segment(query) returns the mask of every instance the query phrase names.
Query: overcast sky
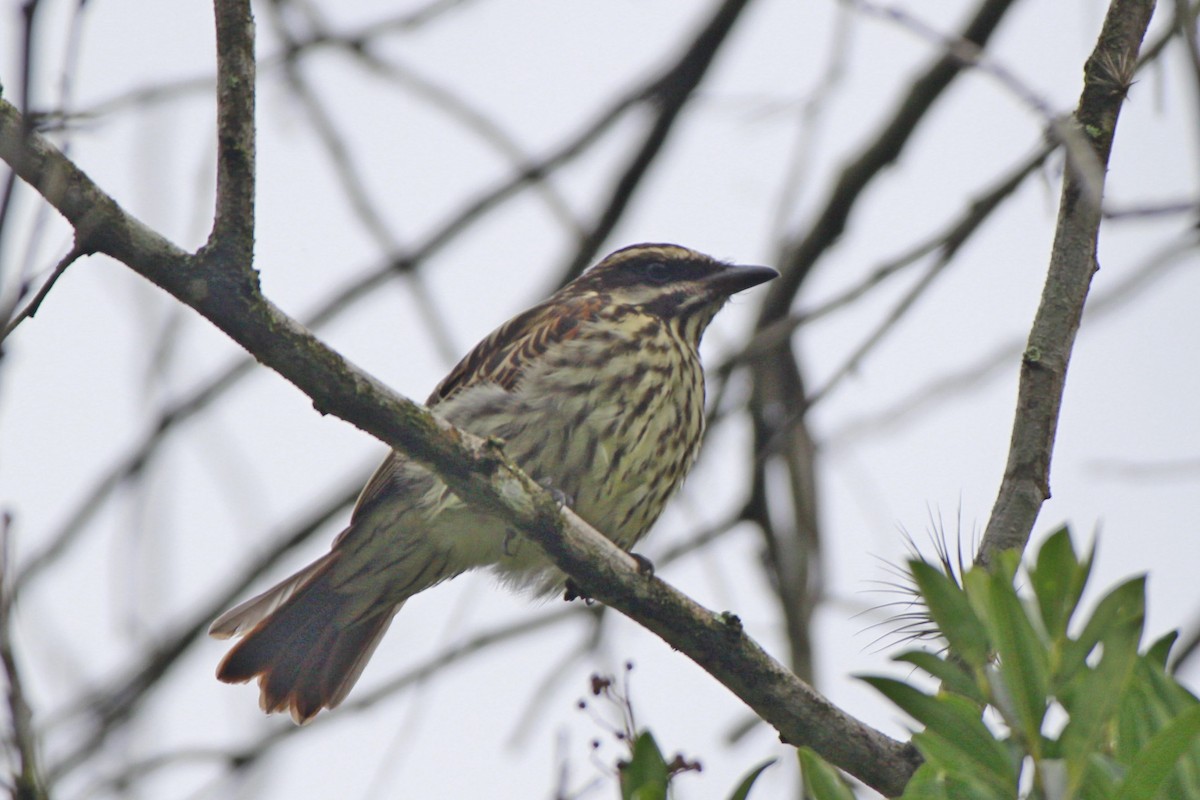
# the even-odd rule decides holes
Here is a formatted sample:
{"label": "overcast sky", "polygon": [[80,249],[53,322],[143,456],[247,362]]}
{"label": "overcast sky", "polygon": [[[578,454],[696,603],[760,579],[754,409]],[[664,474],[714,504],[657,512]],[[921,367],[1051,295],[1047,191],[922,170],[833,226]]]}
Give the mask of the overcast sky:
{"label": "overcast sky", "polygon": [[[380,36],[373,50],[396,72],[370,71],[339,51],[320,52],[301,70],[340,132],[385,230],[372,230],[353,209],[308,115],[277,67],[260,66],[257,265],[268,296],[301,319],[333,292],[379,264],[384,247],[419,244],[465,201],[511,173],[511,157],[418,89],[417,75],[492,121],[527,156],[543,155],[594,118],[610,99],[671,59],[716,6],[663,0],[540,3],[476,0],[413,31]],[[1056,217],[1061,159],[1054,156],[988,223],[861,365],[834,385],[812,412],[819,445],[828,601],[817,616],[818,684],[838,705],[898,737],[906,724],[852,674],[891,670],[870,608],[890,598],[872,592],[904,552],[903,529],[923,544],[932,520],[970,547],[986,521],[1005,463],[1021,348],[1040,294]],[[601,721],[574,708],[593,671],[636,662],[630,683],[639,723],[651,727],[664,749],[702,760],[705,773],[679,780],[680,797],[724,797],[751,766],[778,755],[757,796],[776,797],[795,780],[793,759],[764,724],[731,747],[724,740],[750,713],[695,665],[628,621],[609,619],[599,652],[572,658],[592,632],[582,617],[493,650],[368,710],[328,712],[282,747],[244,788],[244,797],[550,797],[566,762],[571,790],[582,787],[620,754]],[[144,482],[103,502],[77,548],[22,598],[17,632],[39,718],[64,712],[85,687],[104,685],[225,581],[282,528],[352,484],[382,456],[383,446],[345,423],[316,414],[304,395],[261,369],[168,440]],[[1200,621],[1200,585],[1195,578],[1200,504],[1200,259],[1187,238],[1195,213],[1112,219],[1102,232],[1091,310],[1074,349],[1040,537],[1069,521],[1081,547],[1100,535],[1094,590],[1142,572],[1150,573],[1149,638]],[[753,2],[606,250],[640,241],[671,241],[744,263],[772,263],[781,232],[802,233],[840,169],[876,131],[900,92],[939,49],[909,26],[832,3]],[[0,370],[0,507],[12,515],[18,565],[51,539],[96,481],[144,436],[159,410],[235,361],[240,351],[221,334],[113,260],[93,257],[70,267],[35,318],[6,343]],[[986,72],[964,76],[931,113],[900,162],[869,189],[840,244],[821,261],[796,310],[813,309],[943,227],[1041,143],[1045,112],[1072,109],[1105,5],[1077,0],[1019,4],[999,30]],[[555,201],[533,191],[478,224],[424,266],[420,285],[397,279],[319,329],[323,339],[405,395],[422,400],[458,356],[494,327],[551,291],[573,242],[554,203],[588,222],[646,119],[636,112],[554,180]],[[186,249],[202,245],[210,224],[214,140],[212,91],[201,82],[171,100],[109,108],[72,131],[69,154],[129,211]],[[213,75],[213,26],[208,2],[88,3],[69,94],[71,109],[90,109],[138,89]],[[1106,197],[1113,212],[1196,200],[1198,95],[1176,43],[1134,85],[1119,124]],[[234,748],[291,722],[259,714],[255,688],[219,685],[212,674],[227,645],[207,640],[192,648],[132,731],[110,745],[110,766],[177,749]],[[558,600],[537,607],[473,574],[413,599],[397,619],[350,702],[443,650],[493,626],[559,611]],[[756,563],[760,540],[746,527],[659,575],[712,609],[733,609],[763,646],[782,654],[780,617]],[[745,424],[722,426],[684,490],[641,549],[652,559],[724,517],[744,490]],[[799,329],[795,339],[810,389],[823,388],[928,266],[924,260],[846,310]],[[42,276],[70,246],[70,230],[24,191],[4,252],[1,293],[21,268]],[[33,106],[56,105],[74,3],[43,0]],[[202,757],[162,771],[145,797],[229,797],[216,765]],[[762,289],[737,297],[710,329],[703,354],[714,363],[748,338]],[[329,30],[351,32],[419,3],[318,3]],[[0,14],[0,78],[10,99],[20,71],[19,11],[13,3]],[[936,31],[954,31],[971,2],[905,5]],[[271,574],[277,578],[320,554],[348,517],[345,512]],[[260,59],[280,51],[273,16],[258,8]],[[62,797],[83,796],[100,776],[93,771],[68,780]],[[77,733],[63,725],[46,740],[49,755],[66,751]],[[939,381],[975,371],[917,405],[910,401]],[[285,16],[298,32],[308,25],[294,6]],[[1182,677],[1195,689],[1200,673],[1194,662]]]}

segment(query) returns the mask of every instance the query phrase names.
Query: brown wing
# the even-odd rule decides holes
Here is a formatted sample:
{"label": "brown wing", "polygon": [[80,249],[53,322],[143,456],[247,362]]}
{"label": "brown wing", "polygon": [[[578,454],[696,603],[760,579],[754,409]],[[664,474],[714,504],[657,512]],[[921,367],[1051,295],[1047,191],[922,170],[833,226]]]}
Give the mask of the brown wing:
{"label": "brown wing", "polygon": [[[461,390],[477,384],[491,382],[511,391],[517,385],[527,364],[556,342],[568,340],[577,334],[579,324],[594,317],[602,302],[600,296],[590,295],[568,298],[557,297],[524,312],[505,323],[474,347],[436,387],[426,403],[431,408]],[[393,453],[380,465],[360,494],[352,514],[352,520],[356,519],[365,509],[385,495],[397,474],[404,466],[403,458]]]}
{"label": "brown wing", "polygon": [[577,335],[579,323],[593,318],[603,301],[598,295],[590,295],[567,298],[558,297],[530,309],[508,321],[475,346],[436,387],[426,402],[431,408],[463,389],[481,383],[494,383],[507,390],[513,390],[518,383],[526,366],[554,343],[568,340]]}

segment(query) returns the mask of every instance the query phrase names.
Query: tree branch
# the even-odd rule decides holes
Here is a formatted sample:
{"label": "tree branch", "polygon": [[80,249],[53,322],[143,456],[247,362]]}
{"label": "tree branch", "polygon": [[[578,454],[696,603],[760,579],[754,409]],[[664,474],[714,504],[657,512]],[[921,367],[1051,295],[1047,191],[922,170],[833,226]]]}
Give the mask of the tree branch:
{"label": "tree branch", "polygon": [[[812,659],[808,624],[821,597],[819,550],[821,539],[815,441],[807,424],[808,398],[804,378],[789,340],[784,339],[776,346],[764,349],[752,365],[754,388],[751,410],[754,423],[756,461],[751,506],[753,518],[759,523],[770,558],[768,576],[779,597],[792,649],[792,664],[799,670],[809,670]],[[928,112],[965,67],[959,56],[946,52],[915,79],[873,141],[840,172],[829,197],[804,236],[786,244],[778,265],[782,276],[768,287],[755,328],[760,332],[787,316],[795,298],[820,257],[841,238],[854,207],[869,185],[898,158]],[[1014,0],[982,0],[957,39],[984,47]],[[782,469],[788,480],[789,517],[767,512],[784,510],[784,502],[773,503],[765,482],[769,460]]]}
{"label": "tree branch", "polygon": [[230,248],[229,256],[248,266],[253,253],[255,185],[255,74],[254,25],[249,0],[215,0],[218,81],[217,86],[217,168],[215,221],[207,248]]}
{"label": "tree branch", "polygon": [[[0,344],[25,320],[34,317],[51,289],[71,264],[83,255],[76,245],[61,259],[35,295],[25,307],[15,314],[0,330]],[[0,323],[4,323],[4,318],[0,315]]]}
{"label": "tree branch", "polygon": [[[770,284],[759,318],[759,328],[786,316],[793,300],[818,258],[841,237],[856,201],[875,178],[899,157],[921,121],[958,75],[968,68],[957,55],[948,51],[940,57],[912,84],[872,143],[851,163],[842,170],[829,198],[804,238],[788,246],[784,263],[780,265],[781,276]],[[957,38],[984,48],[1014,0],[984,0]]]}
{"label": "tree branch", "polygon": [[1139,49],[1154,7],[1154,0],[1115,0],[1109,7],[1097,44],[1085,65],[1084,86],[1074,118],[1087,138],[1099,168],[1099,174],[1084,175],[1085,165],[1069,158],[1061,195],[1058,220],[1045,286],[1022,359],[1018,398],[1006,470],[975,562],[986,564],[1001,550],[1026,547],[1042,503],[1050,496],[1049,469],[1069,359],[1093,274],[1097,270],[1096,249],[1101,213],[1101,197],[1089,187],[1102,189],[1119,113],[1136,68]]}
{"label": "tree branch", "polygon": [[22,800],[46,800],[48,796],[39,760],[38,736],[33,724],[33,714],[25,693],[23,680],[12,636],[12,625],[16,596],[12,588],[10,518],[5,512],[0,518],[0,663],[7,685],[7,704],[12,732],[6,738],[5,744],[15,752],[17,764],[12,776],[12,797]]}

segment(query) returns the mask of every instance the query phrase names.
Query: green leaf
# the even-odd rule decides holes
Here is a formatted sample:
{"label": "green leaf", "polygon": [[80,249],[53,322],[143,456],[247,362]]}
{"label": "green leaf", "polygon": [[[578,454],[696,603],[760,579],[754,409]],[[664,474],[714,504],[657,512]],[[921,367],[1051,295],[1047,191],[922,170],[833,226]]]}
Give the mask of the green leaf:
{"label": "green leaf", "polygon": [[1145,656],[1162,668],[1166,668],[1171,648],[1177,640],[1179,636],[1178,630],[1169,632],[1154,642],[1148,649]]}
{"label": "green leaf", "polygon": [[988,661],[989,647],[986,631],[973,611],[963,590],[955,581],[935,566],[920,560],[910,560],[909,569],[931,617],[948,643],[951,651],[966,661],[970,666],[978,668]]}
{"label": "green leaf", "polygon": [[1009,577],[1002,573],[989,573],[986,587],[981,587],[980,598],[976,605],[999,657],[998,674],[1005,690],[1005,696],[997,696],[995,705],[1002,713],[1010,727],[1018,731],[1033,754],[1040,755],[1040,733],[1046,709],[1050,682],[1048,645],[1035,629]]}
{"label": "green leaf", "polygon": [[1102,798],[1106,800],[1112,800],[1115,796],[1120,780],[1123,776],[1124,772],[1112,759],[1100,753],[1092,753],[1087,756],[1086,762],[1082,769],[1082,774],[1078,781],[1078,788],[1072,796],[1086,800],[1094,798]]}
{"label": "green leaf", "polygon": [[1012,800],[1013,795],[1006,795],[978,782],[974,782],[946,773],[926,761],[916,772],[905,787],[901,800],[988,800]]}
{"label": "green leaf", "polygon": [[968,778],[1003,796],[1014,796],[1017,789],[1017,772],[1006,745],[996,739],[981,720],[978,708],[964,698],[954,695],[930,696],[902,681],[880,676],[861,676],[863,680],[878,690],[898,706],[926,726],[925,732],[915,735],[913,741],[926,757],[951,774]]}
{"label": "green leaf", "polygon": [[1059,641],[1064,638],[1071,618],[1074,614],[1087,581],[1091,563],[1091,556],[1081,565],[1074,550],[1068,528],[1063,527],[1050,536],[1042,545],[1036,557],[1036,565],[1028,570],[1031,585],[1037,599],[1043,625],[1053,641]]}
{"label": "green leaf", "polygon": [[[735,790],[730,796],[729,800],[746,800],[752,787],[758,778],[765,770],[776,762],[776,759],[769,759],[752,769],[743,779]],[[820,797],[816,800],[822,800]]]}
{"label": "green leaf", "polygon": [[1139,659],[1134,669],[1134,675],[1121,699],[1118,714],[1118,744],[1115,755],[1121,764],[1131,765],[1153,737],[1176,717],[1200,705],[1200,701],[1166,672],[1157,661],[1146,656]]}
{"label": "green leaf", "polygon": [[1059,681],[1068,681],[1076,671],[1085,666],[1087,657],[1107,632],[1128,622],[1144,620],[1145,607],[1145,577],[1138,577],[1122,583],[1102,598],[1077,639],[1069,640],[1063,648],[1058,677]]}
{"label": "green leaf", "polygon": [[854,800],[855,795],[842,779],[837,769],[826,762],[809,747],[800,747],[798,753],[806,793],[816,800]]}
{"label": "green leaf", "polygon": [[1153,800],[1177,766],[1182,756],[1200,740],[1200,706],[1196,706],[1181,714],[1156,734],[1135,758],[1115,800]]}
{"label": "green leaf", "polygon": [[911,740],[925,758],[942,773],[947,794],[952,798],[970,798],[974,800],[1011,800],[1015,795],[1015,772],[1012,787],[1002,786],[995,776],[987,771],[986,766],[968,755],[964,756],[963,750],[958,745],[944,738],[925,731],[914,735]]}
{"label": "green leaf", "polygon": [[1142,620],[1122,620],[1104,633],[1102,658],[1095,668],[1086,668],[1060,693],[1059,700],[1070,718],[1059,738],[1067,765],[1072,792],[1080,786],[1090,757],[1100,749],[1109,749],[1104,737],[1111,737],[1117,729],[1112,723],[1131,678],[1137,658],[1137,645],[1141,634]]}
{"label": "green leaf", "polygon": [[665,800],[670,774],[661,752],[653,736],[648,730],[638,735],[632,747],[632,759],[621,767],[620,774],[620,784],[622,800]]}
{"label": "green leaf", "polygon": [[910,663],[941,681],[944,689],[965,697],[982,706],[988,702],[971,675],[957,662],[950,661],[928,651],[912,650],[893,657],[893,661]]}
{"label": "green leaf", "polygon": [[[925,762],[916,771],[906,785],[904,793],[900,800],[954,800],[955,796],[949,793],[947,785],[948,781],[944,772],[929,762]],[[965,793],[959,796],[969,796]]]}

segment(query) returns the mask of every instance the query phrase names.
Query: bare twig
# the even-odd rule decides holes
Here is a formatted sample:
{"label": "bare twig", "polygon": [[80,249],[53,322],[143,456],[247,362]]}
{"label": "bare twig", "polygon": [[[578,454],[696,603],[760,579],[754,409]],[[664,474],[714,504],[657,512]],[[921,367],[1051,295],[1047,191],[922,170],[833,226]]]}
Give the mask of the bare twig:
{"label": "bare twig", "polygon": [[241,566],[237,574],[212,593],[149,652],[116,679],[92,691],[49,724],[71,726],[79,732],[71,750],[57,758],[48,768],[48,778],[56,782],[87,760],[111,735],[132,718],[148,693],[162,686],[161,678],[200,640],[213,619],[232,604],[269,570],[276,566],[282,558],[310,540],[316,532],[325,528],[334,517],[352,504],[369,474],[359,473],[348,480],[324,502],[272,538],[262,551]]}
{"label": "bare twig", "polygon": [[687,103],[708,72],[720,48],[728,39],[731,31],[748,4],[748,0],[724,0],[688,47],[683,56],[647,88],[644,98],[656,106],[656,113],[644,137],[626,166],[618,175],[596,220],[581,238],[561,275],[560,284],[566,284],[592,263],[624,213],[650,167],[660,153]]}
{"label": "bare twig", "polygon": [[[398,237],[394,235],[372,199],[361,171],[355,164],[345,138],[338,129],[335,120],[305,77],[297,57],[289,57],[282,62],[287,84],[305,112],[332,165],[335,174],[354,215],[382,253],[393,256],[404,251]],[[437,313],[435,305],[426,294],[416,269],[408,269],[407,276],[418,301],[415,306],[440,356],[451,363],[458,355],[444,318]],[[267,7],[275,12],[271,16],[277,35],[286,42],[288,54],[301,54],[297,41],[274,6]],[[360,46],[352,51],[365,58],[366,50]]]}
{"label": "bare twig", "polygon": [[33,724],[33,714],[26,695],[12,636],[12,625],[16,595],[12,592],[10,555],[12,551],[11,532],[11,520],[6,511],[0,517],[0,659],[7,685],[7,705],[12,727],[12,740],[7,743],[18,758],[17,770],[13,776],[13,797],[25,800],[45,800],[48,796],[42,774],[38,750],[38,737]]}
{"label": "bare twig", "polygon": [[48,294],[58,280],[70,265],[84,254],[78,246],[74,246],[58,263],[36,294],[24,308],[13,316],[0,332],[0,342],[4,341],[24,320],[34,317]]}
{"label": "bare twig", "polygon": [[[495,120],[460,96],[409,66],[398,63],[394,57],[385,58],[366,47],[355,47],[350,42],[346,50],[373,72],[403,88],[460,124],[517,168],[530,162],[531,157],[524,147]],[[570,234],[577,236],[582,233],[582,227],[566,200],[550,181],[538,180],[532,185],[532,191],[541,198],[550,215]]]}
{"label": "bare twig", "polygon": [[[854,372],[865,358],[932,284],[950,263],[964,242],[975,232],[997,207],[1023,184],[1026,178],[1041,166],[1054,148],[1046,144],[1007,175],[993,188],[970,204],[965,213],[937,238],[938,256],[925,272],[880,321],[875,328],[833,374],[821,388],[811,393],[808,402],[809,408],[819,402],[846,377]],[[837,298],[833,302],[800,317],[804,322],[819,317],[821,312],[840,301],[849,302],[842,298]],[[899,260],[882,267],[872,275],[888,274],[895,263],[906,263]],[[846,296],[858,296],[852,289]]]}
{"label": "bare twig", "polygon": [[[21,33],[21,64],[20,77],[16,95],[19,109],[26,115],[31,106],[31,87],[33,83],[35,29],[39,4],[38,0],[25,0],[21,5],[22,28]],[[0,279],[3,279],[3,270],[8,260],[3,256],[12,217],[13,200],[17,187],[17,175],[11,171],[5,178],[4,186],[0,193]],[[28,130],[20,132],[23,136]],[[26,122],[26,130],[30,126]],[[0,280],[0,288],[4,284]]]}
{"label": "bare twig", "polygon": [[1186,215],[1200,218],[1200,199],[1188,199],[1171,202],[1161,202],[1113,208],[1109,206],[1104,209],[1103,215],[1105,219],[1110,220],[1142,219],[1152,217],[1164,217]]}
{"label": "bare twig", "polygon": [[[552,611],[510,622],[484,631],[441,651],[370,690],[359,694],[339,707],[339,713],[325,724],[339,724],[377,708],[379,704],[407,690],[420,685],[446,668],[467,660],[500,644],[512,642],[597,612],[583,605],[564,606]],[[183,765],[198,760],[228,763],[231,768],[244,771],[259,763],[278,746],[298,736],[308,735],[312,728],[289,725],[279,725],[249,744],[234,748],[204,748],[196,747],[149,757],[129,765],[120,773],[91,788],[93,794],[120,788],[136,778],[144,778],[152,770],[160,770]]]}
{"label": "bare twig", "polygon": [[800,190],[808,175],[814,143],[819,137],[826,107],[836,96],[835,91],[841,84],[846,73],[851,46],[852,27],[857,18],[843,5],[838,5],[829,48],[829,56],[821,75],[814,82],[815,88],[800,106],[794,142],[790,148],[771,222],[771,241],[782,241],[790,224],[799,201]]}
{"label": "bare twig", "polygon": [[[819,257],[841,237],[850,213],[864,190],[884,169],[898,158],[924,117],[953,81],[965,68],[960,59],[946,52],[912,83],[907,93],[898,100],[893,113],[873,140],[856,159],[842,170],[829,198],[803,238],[790,244],[780,262],[781,277],[770,284],[759,319],[760,328],[788,314],[793,299]],[[1014,0],[984,0],[957,38],[983,48],[987,43]]]}
{"label": "bare twig", "polygon": [[1041,96],[1003,64],[989,57],[980,45],[965,38],[943,35],[913,15],[898,7],[876,5],[865,0],[852,0],[854,6],[862,11],[893,20],[926,40],[936,43],[942,51],[956,59],[964,66],[970,67],[992,77],[1020,102],[1040,117],[1050,137],[1064,146],[1068,159],[1073,160],[1083,188],[1099,203],[1101,195],[1101,168],[1087,140],[1070,119],[1065,119]]}
{"label": "bare twig", "polygon": [[[928,412],[933,404],[946,401],[978,385],[989,376],[1014,363],[1021,355],[1025,340],[1014,336],[981,356],[968,366],[940,376],[913,390],[885,408],[852,420],[830,432],[822,442],[823,449],[832,449],[885,431],[899,428],[905,421],[922,412]],[[1172,268],[1185,263],[1184,256],[1194,250],[1198,243],[1195,236],[1191,235],[1148,258],[1145,264],[1121,281],[1094,297],[1085,308],[1084,320],[1089,326],[1116,311],[1125,308],[1153,283],[1170,272]]]}
{"label": "bare twig", "polygon": [[[776,346],[764,349],[752,362],[754,387],[752,399],[756,460],[749,517],[759,524],[769,556],[767,563],[768,577],[777,593],[785,621],[793,666],[804,672],[812,665],[809,621],[821,599],[819,497],[816,485],[816,445],[806,423],[807,389],[789,339],[784,336]],[[868,185],[890,164],[898,158],[920,122],[963,69],[961,62],[947,52],[916,78],[878,134],[858,156],[839,173],[831,193],[804,236],[786,245],[777,265],[782,275],[769,286],[755,326],[758,332],[787,317],[798,292],[822,255],[841,238],[851,213]],[[983,0],[958,38],[984,47],[1014,0]],[[765,480],[770,471],[788,480],[786,500],[775,503]]]}
{"label": "bare twig", "polygon": [[[436,0],[422,9],[382,17],[355,28],[336,34],[321,32],[315,33],[259,60],[259,72],[264,74],[302,53],[338,48],[363,49],[372,42],[396,34],[415,30],[432,21],[444,12],[467,4],[467,0]],[[177,79],[124,91],[70,114],[63,113],[63,109],[35,114],[31,116],[38,129],[45,130],[75,122],[96,120],[126,111],[179,100],[192,95],[212,92],[215,78],[210,74]]]}
{"label": "bare twig", "polygon": [[[1043,501],[1049,497],[1049,469],[1069,359],[1093,274],[1097,268],[1096,245],[1101,218],[1099,197],[1092,196],[1079,169],[1069,167],[1064,177],[1057,228],[1045,286],[1022,359],[1018,401],[1004,477],[976,559],[984,565],[1003,549],[1024,549]],[[1075,116],[1101,167],[1101,180],[1107,164],[1119,114],[1137,63],[1137,54],[1154,6],[1153,0],[1116,0],[1111,4],[1096,47],[1085,66],[1084,87]]]}

